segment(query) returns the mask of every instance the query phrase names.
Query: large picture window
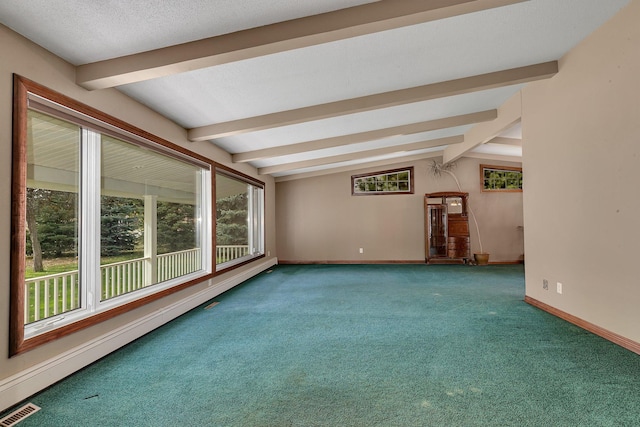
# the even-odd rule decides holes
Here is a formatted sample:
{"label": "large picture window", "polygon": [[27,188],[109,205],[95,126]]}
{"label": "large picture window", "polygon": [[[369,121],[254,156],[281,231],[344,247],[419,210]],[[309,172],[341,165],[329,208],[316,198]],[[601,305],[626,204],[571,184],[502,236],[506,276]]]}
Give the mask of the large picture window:
{"label": "large picture window", "polygon": [[216,270],[222,271],[258,257],[264,256],[264,183],[229,169],[218,166],[215,174],[216,191]]}
{"label": "large picture window", "polygon": [[137,306],[212,276],[213,238],[211,187],[213,164],[206,159],[22,78],[15,78],[14,135],[14,165],[12,211],[12,251],[11,350],[14,354]]}

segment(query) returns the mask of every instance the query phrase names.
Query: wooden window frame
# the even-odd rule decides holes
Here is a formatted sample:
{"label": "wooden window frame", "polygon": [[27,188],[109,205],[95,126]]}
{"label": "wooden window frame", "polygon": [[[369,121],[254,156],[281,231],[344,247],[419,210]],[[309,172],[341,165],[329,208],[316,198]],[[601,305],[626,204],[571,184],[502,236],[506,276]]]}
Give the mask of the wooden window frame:
{"label": "wooden window frame", "polygon": [[522,173],[522,167],[505,166],[484,164],[480,164],[479,171],[480,169],[480,187],[482,192],[523,192],[522,188],[516,189],[509,189],[505,188],[503,189],[485,189],[485,184],[484,173],[485,169],[491,169],[508,172],[513,171]]}
{"label": "wooden window frame", "polygon": [[[44,344],[107,320],[212,278],[216,274],[214,269],[197,277],[109,309],[92,314],[76,321],[25,339],[24,305],[25,255],[26,228],[24,219],[26,211],[27,145],[27,116],[30,93],[46,101],[58,104],[64,108],[88,117],[92,123],[100,123],[99,127],[116,129],[130,135],[135,144],[151,147],[169,156],[185,159],[204,165],[210,170],[211,188],[215,187],[215,162],[100,111],[23,77],[14,74],[13,105],[13,137],[11,220],[10,320],[9,343],[10,358]],[[211,233],[215,236],[215,212],[213,195],[209,194],[212,210],[209,220]],[[211,238],[211,248],[215,248],[215,237]]]}
{"label": "wooden window frame", "polygon": [[[389,195],[399,195],[414,194],[414,166],[388,170],[372,172],[363,174],[353,175],[351,177],[351,196],[366,196]],[[355,186],[356,180],[363,178],[371,178],[383,175],[388,175],[403,172],[409,172],[409,190],[405,191],[381,191],[359,192],[355,192]]]}

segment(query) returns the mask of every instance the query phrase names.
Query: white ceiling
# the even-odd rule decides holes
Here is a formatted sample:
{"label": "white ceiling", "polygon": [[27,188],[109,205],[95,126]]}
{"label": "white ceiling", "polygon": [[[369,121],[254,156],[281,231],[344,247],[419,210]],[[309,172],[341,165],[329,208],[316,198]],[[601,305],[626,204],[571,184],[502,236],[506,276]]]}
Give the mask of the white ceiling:
{"label": "white ceiling", "polygon": [[[623,0],[530,0],[476,12],[226,63],[118,86],[120,90],[188,129],[447,81],[557,60],[630,1]],[[296,0],[197,0],[112,0],[97,2],[74,0],[3,0],[0,4],[0,22],[75,65],[79,65],[123,56],[374,2],[358,0],[318,0],[303,2]],[[429,100],[216,138],[211,141],[232,154],[243,153],[496,109],[523,86],[514,84]],[[354,168],[386,161],[393,163],[405,158],[440,155],[446,146],[407,150],[401,146],[396,153],[389,147],[466,134],[475,124],[459,126],[341,146],[253,160],[253,165],[277,177],[310,173],[330,173],[346,166]],[[487,143],[468,151],[463,155],[514,159],[521,157],[522,147],[503,141],[499,144]],[[521,138],[518,124],[495,135],[509,138]],[[493,0],[475,0],[470,3],[489,4]],[[459,0],[446,0],[438,3],[464,3]],[[385,153],[369,151],[384,148]],[[382,0],[393,5],[397,0]]]}

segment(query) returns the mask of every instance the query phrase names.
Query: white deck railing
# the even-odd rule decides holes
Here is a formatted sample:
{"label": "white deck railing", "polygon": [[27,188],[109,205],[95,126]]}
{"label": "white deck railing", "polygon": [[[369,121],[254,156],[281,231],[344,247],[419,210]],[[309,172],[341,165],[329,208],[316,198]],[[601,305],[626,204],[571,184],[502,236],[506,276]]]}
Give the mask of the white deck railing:
{"label": "white deck railing", "polygon": [[[76,309],[80,307],[80,287],[78,270],[74,270],[25,280],[25,324]],[[100,266],[101,273],[102,291],[101,298],[104,300],[143,288],[151,284],[147,274],[150,258],[139,258]],[[199,248],[195,248],[156,256],[156,284],[197,271],[201,269],[201,257]],[[249,250],[247,245],[232,245],[230,246],[217,246],[216,251],[216,263],[225,262],[248,254]]]}
{"label": "white deck railing", "polygon": [[219,264],[242,257],[249,254],[249,249],[248,245],[222,245],[216,247],[216,263]]}
{"label": "white deck railing", "polygon": [[28,323],[72,310],[78,308],[80,304],[80,296],[78,274],[78,270],[50,275],[25,280],[25,323]]}
{"label": "white deck railing", "polygon": [[200,248],[159,255],[157,257],[157,281],[162,282],[170,279],[188,274],[201,269],[201,263]]}
{"label": "white deck railing", "polygon": [[150,284],[147,279],[145,272],[146,264],[150,259],[148,258],[139,258],[135,259],[104,265],[101,266],[101,299],[104,300],[133,291],[140,289]]}

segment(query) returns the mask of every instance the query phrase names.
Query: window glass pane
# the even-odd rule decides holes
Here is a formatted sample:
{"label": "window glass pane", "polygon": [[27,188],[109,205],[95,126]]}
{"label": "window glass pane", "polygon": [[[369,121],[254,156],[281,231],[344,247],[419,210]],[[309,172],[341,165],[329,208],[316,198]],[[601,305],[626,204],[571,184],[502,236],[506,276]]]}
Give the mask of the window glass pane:
{"label": "window glass pane", "polygon": [[495,190],[522,191],[522,170],[502,169],[482,166],[481,164],[483,181],[483,190]]}
{"label": "window glass pane", "polygon": [[219,269],[223,269],[239,263],[264,254],[264,191],[263,187],[225,173],[216,173],[216,263]]}
{"label": "window glass pane", "polygon": [[59,119],[31,110],[27,114],[27,178],[26,219],[25,324],[77,309],[81,304],[81,293],[78,275],[78,247],[79,219],[78,208],[80,133],[79,127]]}
{"label": "window glass pane", "polygon": [[249,191],[251,187],[248,183],[217,173],[216,178],[216,264],[225,263],[249,255],[249,201],[250,195]]}
{"label": "window glass pane", "polygon": [[393,194],[412,193],[411,176],[412,168],[404,170],[394,170],[386,172],[380,172],[373,174],[351,176],[353,187],[352,194]]}
{"label": "window glass pane", "polygon": [[101,248],[100,252],[101,286],[101,299],[105,300],[197,271],[202,268],[201,246],[199,228],[201,180],[202,169],[169,156],[107,136],[102,135],[101,154]]}

